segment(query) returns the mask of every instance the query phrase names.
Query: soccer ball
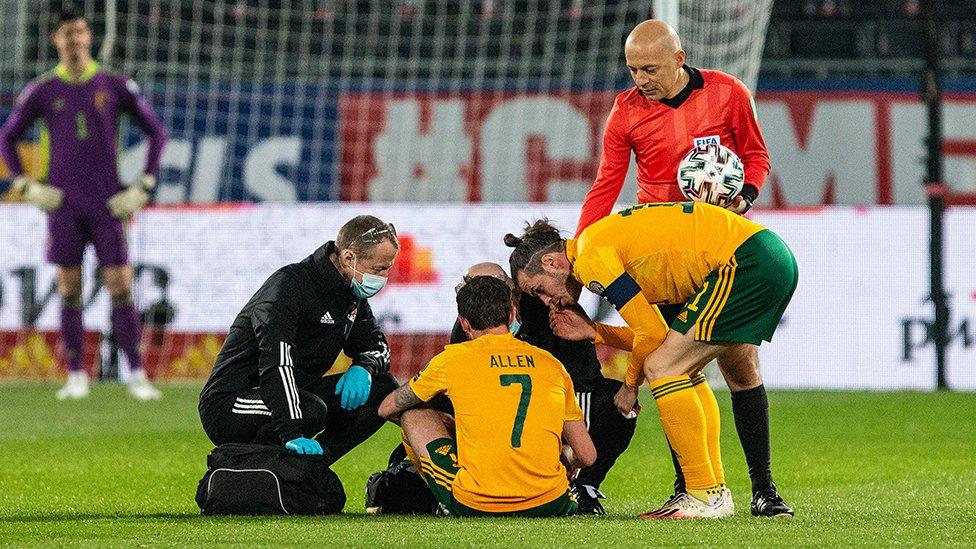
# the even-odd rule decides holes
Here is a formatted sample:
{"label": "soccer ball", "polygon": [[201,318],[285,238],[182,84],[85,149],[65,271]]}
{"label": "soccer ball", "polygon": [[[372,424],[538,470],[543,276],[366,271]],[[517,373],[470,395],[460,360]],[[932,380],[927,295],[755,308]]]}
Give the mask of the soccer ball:
{"label": "soccer ball", "polygon": [[707,144],[692,149],[679,164],[677,179],[679,187],[683,195],[690,200],[708,203],[723,207],[729,205],[741,192],[744,180],[743,164],[734,152],[720,144]]}

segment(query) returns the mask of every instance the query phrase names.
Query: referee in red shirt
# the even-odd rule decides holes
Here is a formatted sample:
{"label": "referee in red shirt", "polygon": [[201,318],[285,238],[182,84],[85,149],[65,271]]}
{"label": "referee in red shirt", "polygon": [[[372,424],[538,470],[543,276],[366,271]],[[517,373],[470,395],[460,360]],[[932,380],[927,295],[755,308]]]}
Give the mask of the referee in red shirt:
{"label": "referee in red shirt", "polygon": [[[595,182],[586,195],[576,233],[609,214],[621,191],[633,151],[637,162],[638,203],[685,201],[676,182],[677,168],[682,158],[696,145],[717,143],[732,149],[741,159],[746,169],[742,194],[727,208],[739,214],[745,213],[756,199],[770,168],[768,153],[758,124],[754,102],[748,89],[741,81],[721,71],[695,68],[685,64],[685,54],[675,30],[663,21],[649,19],[636,26],[625,42],[625,56],[628,68],[636,86],[617,95],[605,128],[602,157]],[[757,516],[792,516],[793,511],[778,494],[770,470],[770,440],[767,396],[760,375],[757,346],[732,346],[718,358],[718,364],[731,391],[735,424],[748,463],[753,495],[751,510]],[[659,305],[669,325],[680,311],[681,305]],[[675,497],[681,496],[686,488],[676,459]]]}

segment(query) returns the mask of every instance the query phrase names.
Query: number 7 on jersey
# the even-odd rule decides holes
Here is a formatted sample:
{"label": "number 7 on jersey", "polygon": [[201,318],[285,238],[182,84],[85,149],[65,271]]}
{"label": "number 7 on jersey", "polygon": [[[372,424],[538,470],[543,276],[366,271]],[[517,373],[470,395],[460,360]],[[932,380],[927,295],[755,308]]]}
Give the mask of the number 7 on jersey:
{"label": "number 7 on jersey", "polygon": [[523,429],[526,414],[532,391],[532,387],[531,376],[524,374],[508,374],[500,376],[500,382],[501,386],[505,387],[516,384],[521,385],[521,393],[511,436],[511,448],[519,448],[521,445],[521,436]]}

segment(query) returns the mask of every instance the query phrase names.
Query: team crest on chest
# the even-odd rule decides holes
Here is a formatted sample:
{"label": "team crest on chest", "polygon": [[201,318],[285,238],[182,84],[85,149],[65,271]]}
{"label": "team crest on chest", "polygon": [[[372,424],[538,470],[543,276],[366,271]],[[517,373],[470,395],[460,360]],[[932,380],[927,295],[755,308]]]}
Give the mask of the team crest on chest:
{"label": "team crest on chest", "polygon": [[603,285],[596,281],[592,281],[586,286],[590,291],[596,294],[601,295],[606,291]]}
{"label": "team crest on chest", "polygon": [[95,91],[94,100],[94,104],[97,110],[104,112],[106,108],[108,100],[108,95],[106,91],[102,90]]}

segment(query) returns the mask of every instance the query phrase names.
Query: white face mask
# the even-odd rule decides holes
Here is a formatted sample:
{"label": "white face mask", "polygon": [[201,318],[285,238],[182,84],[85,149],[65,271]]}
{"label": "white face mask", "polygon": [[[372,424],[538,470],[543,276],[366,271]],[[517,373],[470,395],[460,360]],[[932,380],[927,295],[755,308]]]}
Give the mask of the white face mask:
{"label": "white face mask", "polygon": [[[354,260],[354,264],[352,268],[354,275],[351,280],[351,284],[354,295],[359,299],[366,299],[375,295],[384,287],[387,282],[388,278],[368,273],[358,271],[355,267],[357,260]],[[355,274],[361,274],[363,281],[359,283],[356,279]]]}

